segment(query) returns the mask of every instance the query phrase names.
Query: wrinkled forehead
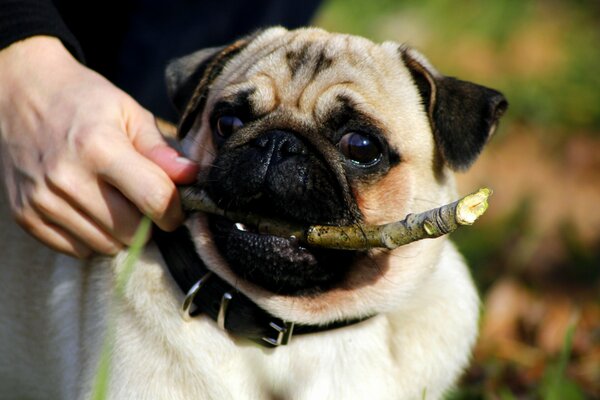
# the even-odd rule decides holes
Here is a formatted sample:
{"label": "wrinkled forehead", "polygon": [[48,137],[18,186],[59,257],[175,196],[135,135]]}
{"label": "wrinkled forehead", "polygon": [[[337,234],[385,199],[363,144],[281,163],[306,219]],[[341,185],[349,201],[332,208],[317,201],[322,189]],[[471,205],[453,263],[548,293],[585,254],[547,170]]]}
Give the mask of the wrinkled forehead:
{"label": "wrinkled forehead", "polygon": [[367,114],[374,113],[380,102],[390,98],[398,84],[410,82],[409,72],[402,65],[395,45],[387,44],[377,45],[364,38],[339,34],[330,34],[315,28],[297,31],[270,31],[252,41],[239,57],[226,66],[217,83],[221,99],[234,98],[246,92],[249,104],[257,114],[266,114],[279,108],[298,114],[309,114],[317,121],[329,114],[331,108],[350,102]]}

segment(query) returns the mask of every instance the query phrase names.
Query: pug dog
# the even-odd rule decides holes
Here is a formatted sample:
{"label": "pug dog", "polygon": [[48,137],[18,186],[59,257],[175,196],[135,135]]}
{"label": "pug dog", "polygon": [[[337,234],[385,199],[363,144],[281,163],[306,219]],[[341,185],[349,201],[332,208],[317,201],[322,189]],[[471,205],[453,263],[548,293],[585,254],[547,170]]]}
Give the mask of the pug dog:
{"label": "pug dog", "polygon": [[227,211],[257,214],[293,223],[341,226],[388,223],[458,199],[452,172],[469,168],[488,140],[508,104],[498,91],[440,74],[422,55],[408,46],[390,42],[376,44],[363,38],[308,28],[290,31],[276,26],[220,48],[205,49],[173,62],[167,69],[168,86],[174,103],[182,115],[178,130],[182,149],[202,166],[197,184],[188,190],[203,191],[225,212],[225,216],[191,213],[185,227],[174,233],[158,232],[144,250],[119,297],[113,298],[116,275],[123,269],[126,251],[112,259],[98,258],[85,265],[41,247],[2,216],[3,265],[0,269],[0,398],[65,399],[88,398],[92,392],[101,351],[107,335],[112,339],[108,399],[440,399],[455,383],[468,362],[476,338],[479,308],[478,296],[463,259],[448,238],[420,240],[393,250],[375,249],[356,251],[311,247],[292,237],[281,237],[258,231],[256,227],[227,217]]}

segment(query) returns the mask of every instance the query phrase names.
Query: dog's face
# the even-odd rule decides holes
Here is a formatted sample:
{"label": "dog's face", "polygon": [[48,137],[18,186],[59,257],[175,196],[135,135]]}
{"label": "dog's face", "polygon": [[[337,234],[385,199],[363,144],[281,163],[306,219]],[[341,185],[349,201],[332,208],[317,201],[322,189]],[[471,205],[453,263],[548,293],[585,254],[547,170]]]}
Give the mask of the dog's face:
{"label": "dog's face", "polygon": [[[180,130],[188,154],[203,165],[199,183],[224,210],[246,211],[301,224],[350,225],[360,223],[379,224],[401,219],[407,215],[452,201],[455,195],[451,170],[467,168],[476,158],[506,107],[506,100],[496,91],[440,75],[414,50],[390,42],[377,45],[363,38],[328,33],[317,29],[290,31],[275,27],[227,47],[204,50],[172,63],[167,72],[171,94],[182,115]],[[295,321],[313,323],[337,318],[363,316],[396,305],[418,288],[418,283],[430,273],[440,255],[443,239],[423,241],[391,251],[374,250],[362,252],[307,248],[293,239],[255,233],[255,229],[224,218],[200,216],[189,222],[198,248],[208,266],[270,311],[286,314]]]}

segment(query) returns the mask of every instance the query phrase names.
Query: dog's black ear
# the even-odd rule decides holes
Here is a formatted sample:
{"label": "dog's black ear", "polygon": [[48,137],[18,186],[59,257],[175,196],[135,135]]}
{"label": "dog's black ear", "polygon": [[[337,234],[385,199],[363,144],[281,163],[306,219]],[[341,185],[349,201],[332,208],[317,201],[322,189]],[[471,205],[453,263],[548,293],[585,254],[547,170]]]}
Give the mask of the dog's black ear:
{"label": "dog's black ear", "polygon": [[421,95],[426,109],[438,148],[443,158],[449,167],[455,170],[465,170],[473,163],[496,128],[499,119],[507,109],[508,103],[501,93],[492,89],[472,83],[441,75],[437,72],[421,54],[414,50],[405,46],[400,46],[400,52],[403,60],[408,68]]}
{"label": "dog's black ear", "polygon": [[189,55],[174,60],[169,63],[165,71],[167,91],[170,98],[177,111],[181,114],[184,110],[192,95],[199,83],[211,60],[222,51],[225,47],[214,47],[200,50]]}
{"label": "dog's black ear", "polygon": [[174,61],[169,64],[166,71],[167,87],[170,97],[181,116],[178,127],[178,137],[183,138],[192,127],[198,115],[204,107],[210,86],[213,81],[221,72],[229,60],[237,54],[249,43],[250,39],[246,38],[237,41],[229,46],[205,49]]}

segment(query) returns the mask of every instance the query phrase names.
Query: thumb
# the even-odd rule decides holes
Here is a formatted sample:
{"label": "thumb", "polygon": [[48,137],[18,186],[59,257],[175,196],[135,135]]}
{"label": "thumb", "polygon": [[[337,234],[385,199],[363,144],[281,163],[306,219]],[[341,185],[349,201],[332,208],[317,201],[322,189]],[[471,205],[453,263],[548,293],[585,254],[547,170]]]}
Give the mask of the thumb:
{"label": "thumb", "polygon": [[198,165],[192,161],[182,156],[174,149],[163,143],[164,144],[159,144],[152,148],[144,155],[164,170],[175,184],[190,184],[194,182],[198,173],[199,169]]}
{"label": "thumb", "polygon": [[184,157],[176,150],[168,145],[163,136],[157,127],[153,116],[148,112],[143,124],[140,127],[133,139],[133,145],[136,149],[140,153],[160,167],[169,177],[175,184],[188,184],[193,183],[196,179],[199,169],[198,165],[194,162]]}

